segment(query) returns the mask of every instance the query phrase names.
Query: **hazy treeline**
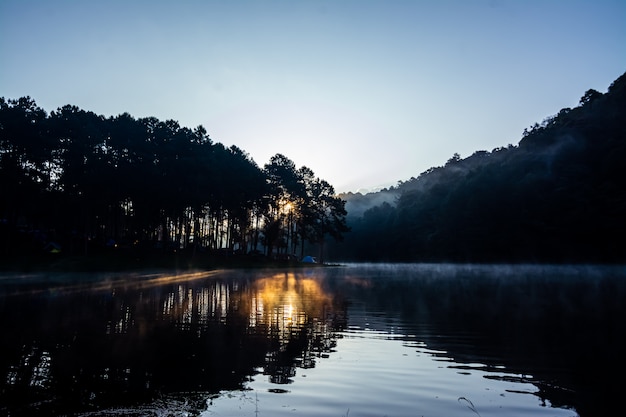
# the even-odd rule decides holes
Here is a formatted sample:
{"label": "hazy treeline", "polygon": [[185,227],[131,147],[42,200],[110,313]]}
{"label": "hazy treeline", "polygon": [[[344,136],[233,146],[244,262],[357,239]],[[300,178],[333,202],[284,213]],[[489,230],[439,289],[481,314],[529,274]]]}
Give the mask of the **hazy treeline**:
{"label": "hazy treeline", "polygon": [[335,196],[333,187],[305,167],[297,168],[289,158],[277,153],[262,169],[242,150],[234,146],[228,148],[211,140],[204,127],[189,129],[172,120],[161,121],[153,117],[137,119],[126,113],[109,118],[68,105],[48,114],[29,97],[13,100],[0,98],[0,250],[0,256],[41,251],[81,254],[105,247],[211,250],[248,252],[263,249],[268,254],[286,255],[301,251],[305,241],[319,243],[329,234],[339,239],[346,229],[344,202]]}
{"label": "hazy treeline", "polygon": [[613,82],[606,94],[593,90],[586,91],[577,108],[567,108],[525,130],[518,145],[477,152],[462,160],[457,153],[442,167],[432,168],[392,189],[399,197],[370,208],[361,215],[352,216],[351,205],[366,207],[367,195],[345,195],[349,212],[348,223],[352,230],[344,244],[332,247],[338,259],[392,261],[439,260],[492,262],[507,261],[571,262],[601,262],[626,260],[626,86],[626,73]]}

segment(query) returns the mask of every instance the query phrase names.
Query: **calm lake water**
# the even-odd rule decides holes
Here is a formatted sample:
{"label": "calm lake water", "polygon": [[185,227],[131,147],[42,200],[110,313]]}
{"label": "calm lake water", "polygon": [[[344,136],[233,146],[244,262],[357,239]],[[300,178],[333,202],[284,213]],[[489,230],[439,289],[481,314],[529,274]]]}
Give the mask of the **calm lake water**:
{"label": "calm lake water", "polygon": [[624,409],[622,388],[626,369],[626,269],[622,266],[483,266],[439,264],[375,265],[354,264],[335,267],[282,270],[236,270],[203,272],[0,276],[1,373],[0,408],[1,415],[156,416],[334,416],[338,417],[395,416],[582,416],[611,415],[610,411]]}

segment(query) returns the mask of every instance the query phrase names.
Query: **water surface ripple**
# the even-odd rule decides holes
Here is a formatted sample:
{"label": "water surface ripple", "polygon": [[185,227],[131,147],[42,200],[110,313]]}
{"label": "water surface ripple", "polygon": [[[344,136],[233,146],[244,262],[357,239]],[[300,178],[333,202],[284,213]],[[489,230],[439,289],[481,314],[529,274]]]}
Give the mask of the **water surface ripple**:
{"label": "water surface ripple", "polygon": [[417,416],[591,416],[607,414],[619,405],[619,388],[612,380],[624,377],[626,337],[626,268],[618,266],[461,265],[443,264],[352,264],[335,267],[286,270],[240,270],[167,273],[2,275],[0,279],[0,323],[3,334],[0,344],[0,413],[5,415],[162,416]]}

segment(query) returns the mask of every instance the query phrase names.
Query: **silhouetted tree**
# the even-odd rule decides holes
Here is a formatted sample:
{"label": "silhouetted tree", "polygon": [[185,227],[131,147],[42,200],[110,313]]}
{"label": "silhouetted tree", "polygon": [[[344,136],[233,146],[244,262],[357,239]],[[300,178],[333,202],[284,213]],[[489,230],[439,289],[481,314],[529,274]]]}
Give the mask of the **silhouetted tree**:
{"label": "silhouetted tree", "polygon": [[15,100],[0,99],[0,193],[1,255],[41,250],[52,242],[66,252],[78,254],[113,246],[159,248],[163,250],[198,249],[239,251],[244,252],[256,249],[262,235],[270,251],[274,245],[295,251],[302,222],[300,208],[306,199],[304,170],[296,170],[294,163],[283,155],[277,155],[261,170],[247,153],[235,146],[228,148],[219,143],[213,143],[203,125],[190,130],[173,120],[161,121],[153,117],[136,119],[127,113],[107,118],[68,104],[47,115],[29,96]]}

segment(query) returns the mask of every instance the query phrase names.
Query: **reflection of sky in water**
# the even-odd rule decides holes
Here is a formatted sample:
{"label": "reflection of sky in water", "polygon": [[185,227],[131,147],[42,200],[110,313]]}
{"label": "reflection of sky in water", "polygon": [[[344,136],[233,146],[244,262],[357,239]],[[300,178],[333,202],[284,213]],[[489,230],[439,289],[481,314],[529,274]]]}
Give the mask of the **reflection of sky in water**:
{"label": "reflection of sky in water", "polygon": [[[551,394],[569,390],[544,377],[557,377],[567,363],[542,376],[526,365],[534,360],[529,353],[506,351],[527,339],[531,346],[557,341],[562,346],[575,346],[560,338],[597,328],[598,320],[623,298],[623,288],[601,280],[589,270],[570,274],[567,287],[547,276],[528,277],[539,272],[532,267],[517,277],[513,269],[494,268],[495,276],[506,276],[506,280],[486,277],[487,266],[460,273],[458,267],[434,266],[417,271],[408,267],[371,266],[298,271],[293,273],[241,271],[81,279],[38,282],[4,279],[1,323],[13,337],[2,340],[5,396],[15,390],[36,394],[31,401],[38,401],[65,377],[68,390],[85,390],[81,400],[94,405],[106,390],[119,389],[121,394],[158,393],[159,401],[130,409],[112,408],[120,413],[130,412],[214,415],[296,415],[405,416],[428,415],[457,416],[535,415],[574,416],[575,411],[552,407]],[[595,312],[588,323],[581,321],[583,307]],[[568,352],[561,352],[538,364],[542,366]],[[571,322],[569,326],[550,341],[558,327]],[[586,283],[586,275],[591,273],[596,281]]]}
{"label": "reflection of sky in water", "polygon": [[213,400],[202,416],[255,416],[258,411],[261,415],[284,416],[345,416],[418,416],[422,415],[459,416],[475,415],[469,407],[473,406],[483,416],[519,415],[526,416],[575,416],[572,410],[550,408],[550,402],[543,403],[535,394],[538,390],[532,383],[532,377],[505,373],[505,369],[493,369],[481,364],[455,364],[451,358],[446,358],[446,352],[432,350],[419,341],[409,341],[380,331],[362,330],[350,330],[341,334],[334,352],[312,369],[300,370],[293,383],[276,392],[277,385],[271,383],[264,375],[257,375],[246,387],[251,391],[229,392]]}

